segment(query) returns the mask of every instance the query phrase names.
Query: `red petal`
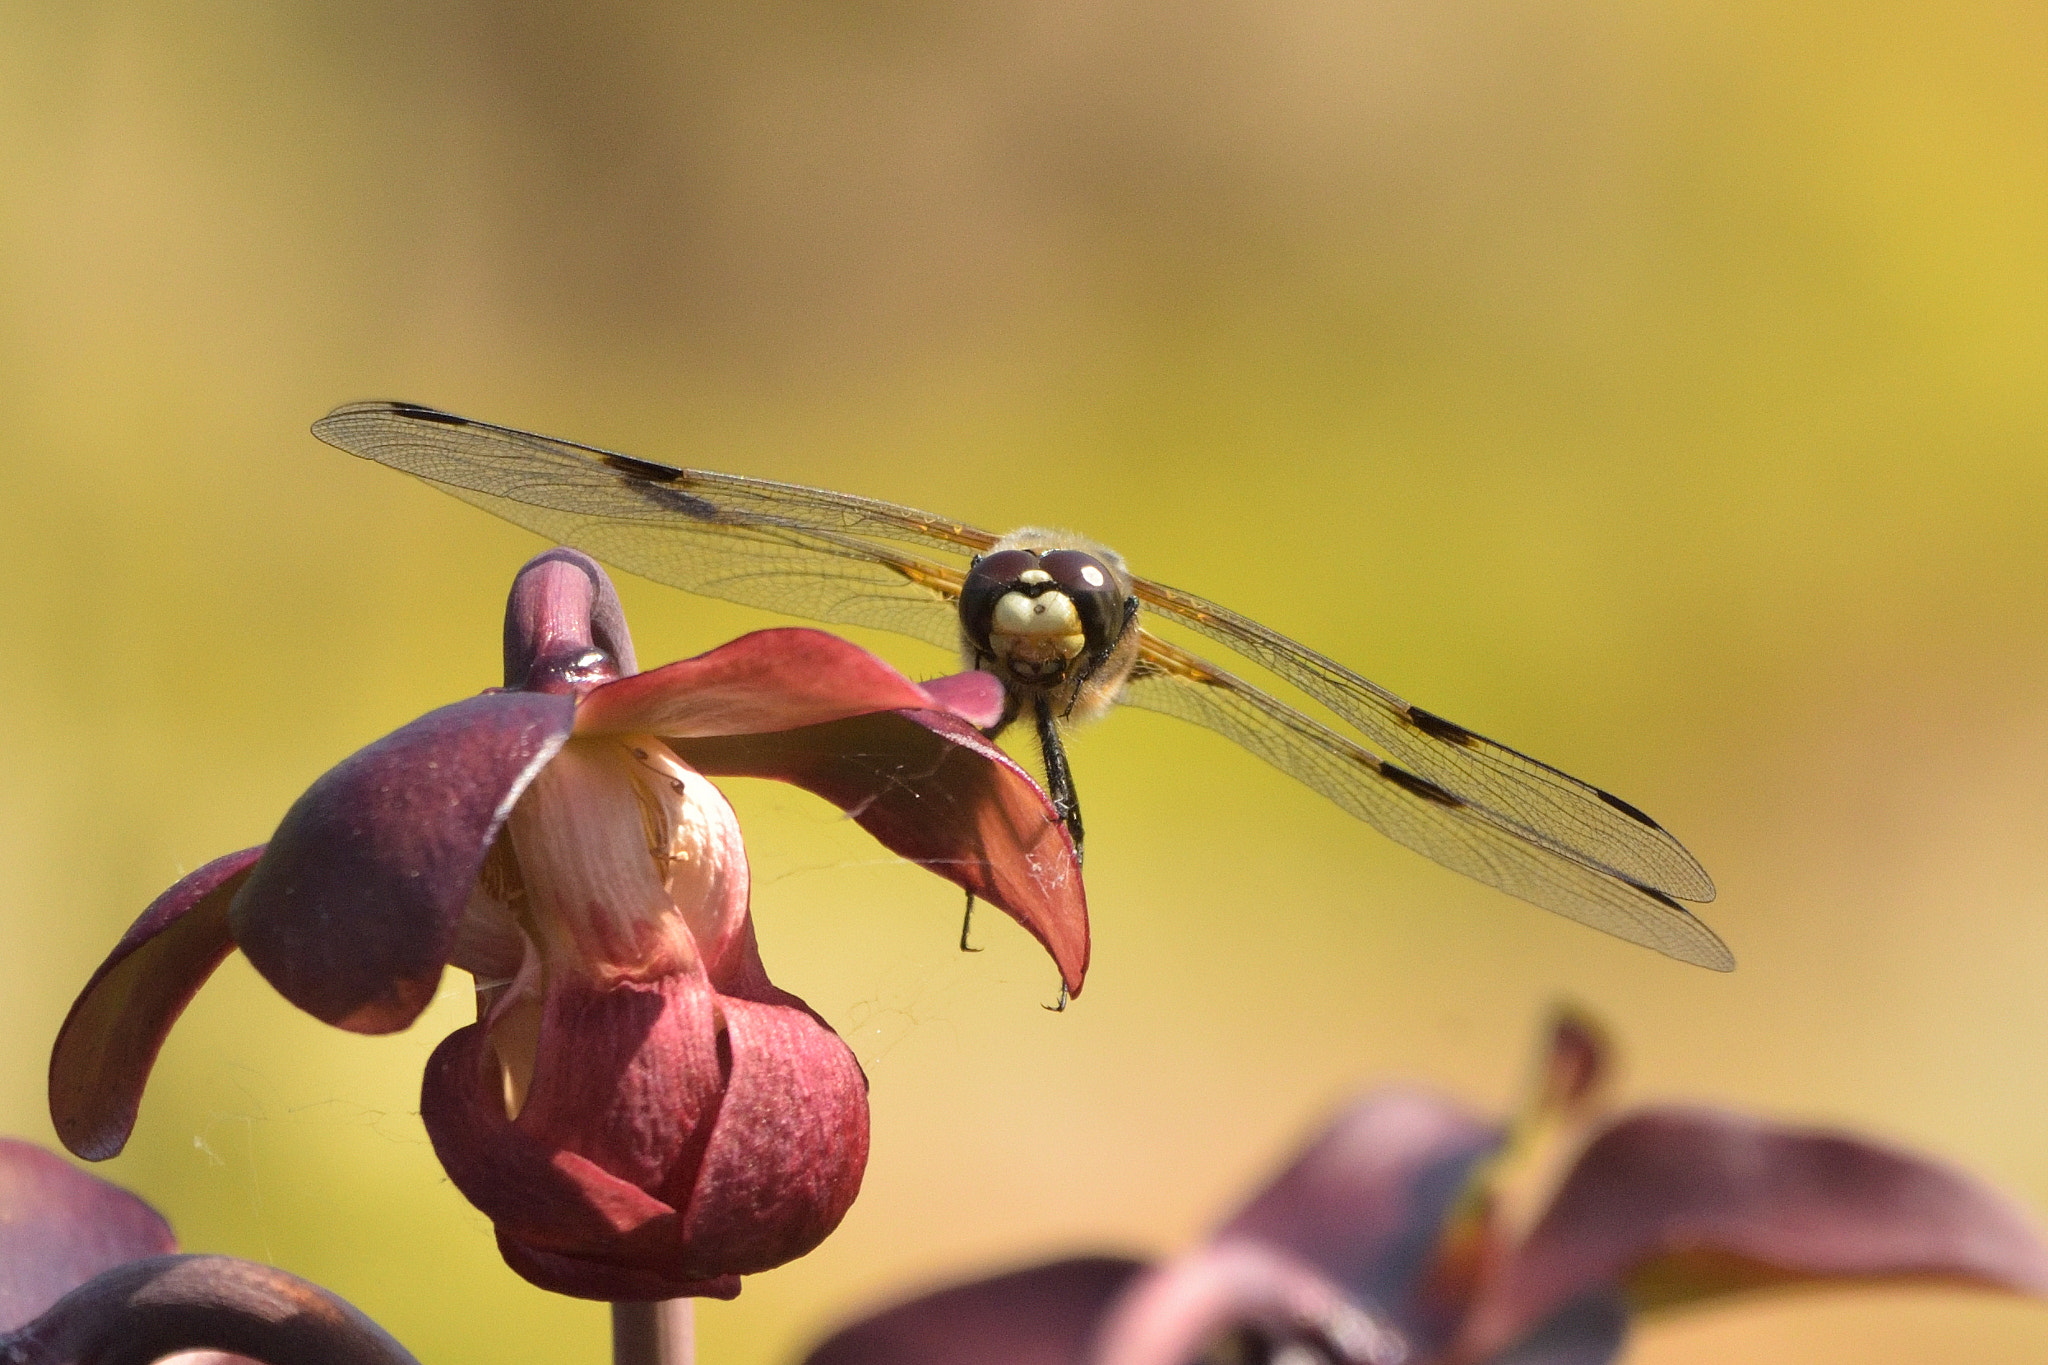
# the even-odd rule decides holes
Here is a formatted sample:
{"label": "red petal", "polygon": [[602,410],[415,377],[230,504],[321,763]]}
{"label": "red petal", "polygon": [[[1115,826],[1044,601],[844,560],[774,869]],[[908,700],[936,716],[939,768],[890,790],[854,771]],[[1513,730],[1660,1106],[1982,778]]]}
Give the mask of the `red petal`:
{"label": "red petal", "polygon": [[870,1146],[866,1080],[847,1045],[793,996],[777,991],[775,1001],[719,999],[731,1057],[731,1078],[684,1216],[686,1241],[707,1252],[714,1246],[721,1267],[742,1275],[772,1268],[813,1250],[837,1226],[858,1194]]}
{"label": "red petal", "polygon": [[1104,1365],[1183,1365],[1229,1334],[1244,1333],[1267,1345],[1299,1343],[1310,1345],[1310,1357],[1343,1365],[1398,1365],[1409,1358],[1407,1343],[1317,1270],[1269,1245],[1257,1241],[1224,1239],[1149,1272],[1131,1284],[1106,1315],[1088,1358]]}
{"label": "red petal", "polygon": [[1503,1130],[1477,1119],[1449,1101],[1423,1091],[1387,1090],[1372,1095],[1342,1111],[1302,1153],[1218,1233],[1219,1237],[1259,1239],[1307,1260],[1363,1301],[1381,1306],[1417,1345],[1430,1347],[1455,1327],[1464,1305],[1423,1302],[1422,1282],[1437,1251],[1439,1231],[1475,1166],[1497,1150]]}
{"label": "red petal", "polygon": [[147,1077],[173,1023],[233,946],[228,923],[228,905],[265,849],[260,846],[219,858],[182,879],[157,898],[127,932],[81,991],[58,1034],[50,1062],[49,1097],[53,1123],[67,1147],[85,1159],[104,1160],[119,1153],[131,1132]]}
{"label": "red petal", "polygon": [[0,1137],[0,1332],[10,1332],[41,1314],[63,1296],[95,1276],[125,1262],[175,1251],[175,1241],[167,1222],[143,1200],[122,1188],[78,1170],[53,1154],[26,1142]]}
{"label": "red petal", "polygon": [[655,734],[691,737],[737,735],[784,730],[871,712],[930,705],[927,694],[875,655],[825,632],[800,627],[755,631],[704,654],[599,686],[584,696],[576,717],[576,734]]}
{"label": "red petal", "polygon": [[268,980],[293,1003],[329,1023],[368,1034],[406,1027],[430,1003],[485,855],[522,789],[567,739],[575,705],[569,696],[499,692],[481,695],[435,710],[359,751],[323,775],[287,812],[262,861],[234,902],[231,918],[236,943]]}
{"label": "red petal", "polygon": [[1903,1279],[1940,1281],[2048,1295],[2048,1248],[2016,1204],[1972,1177],[1924,1158],[1839,1133],[1791,1129],[1708,1109],[1665,1108],[1637,1112],[1613,1124],[1584,1151],[1543,1218],[1488,1292],[1466,1339],[1480,1349],[1513,1340],[1529,1325],[1592,1288],[1625,1288],[1639,1307],[1662,1307],[1770,1284]]}
{"label": "red petal", "polygon": [[728,1300],[740,1294],[740,1276],[730,1275],[708,1280],[691,1280],[639,1265],[625,1266],[527,1247],[498,1232],[499,1251],[509,1267],[532,1284],[554,1293],[607,1302],[657,1302],[671,1298],[700,1297]]}
{"label": "red petal", "polygon": [[1061,1261],[942,1289],[885,1310],[839,1330],[807,1356],[803,1365],[1069,1365],[1078,1360],[1101,1312],[1143,1267],[1138,1261],[1101,1257]]}
{"label": "red petal", "polygon": [[843,808],[890,850],[965,888],[1011,915],[1048,949],[1071,995],[1079,996],[1090,956],[1085,891],[1071,840],[1035,781],[971,725],[945,711],[913,710],[862,716],[778,733],[666,740],[682,759],[705,774],[767,777],[802,787]]}

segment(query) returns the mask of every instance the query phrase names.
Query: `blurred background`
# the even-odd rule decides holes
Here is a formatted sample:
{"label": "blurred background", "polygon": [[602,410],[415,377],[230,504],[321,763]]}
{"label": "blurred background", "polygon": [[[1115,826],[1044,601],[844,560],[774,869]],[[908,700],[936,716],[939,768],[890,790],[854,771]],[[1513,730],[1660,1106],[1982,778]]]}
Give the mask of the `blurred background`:
{"label": "blurred background", "polygon": [[[738,783],[769,970],[845,1032],[872,1078],[875,1148],[862,1200],[823,1250],[700,1312],[705,1361],[780,1363],[857,1306],[934,1280],[1073,1249],[1167,1250],[1198,1234],[1342,1096],[1402,1077],[1496,1108],[1515,1094],[1544,1006],[1570,996],[1615,1027],[1631,1099],[1689,1097],[1885,1135],[1960,1163],[2048,1208],[2048,798],[2048,10],[1990,0],[1688,4],[1450,0],[651,5],[0,3],[0,698],[1,1129],[48,1141],[46,1047],[78,986],[154,894],[213,855],[263,840],[294,795],[341,756],[431,707],[495,683],[502,593],[535,539],[305,434],[338,401],[397,396],[671,461],[855,490],[991,526],[1064,522],[1117,546],[1138,571],[1250,613],[1426,705],[1645,805],[1702,856],[1723,894],[1704,914],[1741,959],[1733,977],[1680,966],[1436,870],[1215,737],[1132,710],[1077,738],[1096,953],[1085,996],[1056,1016],[1052,968],[1014,925],[984,914],[978,957],[954,951],[959,899],[802,794]],[[346,1294],[427,1360],[601,1361],[604,1309],[528,1289],[436,1166],[416,1116],[420,1063],[471,1010],[460,974],[411,1032],[366,1040],[298,1015],[234,958],[171,1036],[127,1154],[100,1170],[162,1205],[189,1247],[274,1261]],[[1634,1362],[2023,1360],[2048,1354],[2048,1306],[1895,1289],[1766,1300],[1649,1326]],[[643,661],[689,655],[776,618],[622,580]],[[950,661],[911,640],[861,638],[925,677]]]}

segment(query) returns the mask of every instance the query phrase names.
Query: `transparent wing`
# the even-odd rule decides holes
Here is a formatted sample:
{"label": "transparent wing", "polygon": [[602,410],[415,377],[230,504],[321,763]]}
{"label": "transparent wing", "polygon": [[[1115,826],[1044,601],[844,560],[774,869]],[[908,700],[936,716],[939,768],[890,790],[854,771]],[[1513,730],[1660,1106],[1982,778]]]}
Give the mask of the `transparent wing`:
{"label": "transparent wing", "polygon": [[1383,759],[1248,684],[1167,643],[1148,636],[1123,701],[1211,729],[1302,782],[1395,841],[1452,870],[1574,920],[1688,963],[1725,971],[1734,967],[1733,954],[1709,928],[1666,894],[1612,869],[1594,867],[1431,781]]}
{"label": "transparent wing", "polygon": [[562,544],[574,545],[617,567],[696,593],[824,622],[886,629],[957,651],[959,570],[863,537],[872,536],[959,553],[987,547],[995,538],[980,530],[898,506],[802,486],[671,467],[404,403],[348,404],[314,424],[314,434],[333,446],[419,477],[453,495]]}
{"label": "transparent wing", "polygon": [[[1175,589],[1139,578],[1134,591],[1148,607],[1224,645],[1297,686],[1358,730],[1391,760],[1535,845],[1664,895],[1687,901],[1711,901],[1716,892],[1704,868],[1677,840],[1640,810],[1559,770],[1410,704],[1331,660],[1239,614]],[[1314,787],[1318,784],[1292,764],[1298,759],[1275,763]],[[1257,753],[1258,747],[1235,730],[1211,725]],[[1234,678],[1233,687],[1271,701]]]}

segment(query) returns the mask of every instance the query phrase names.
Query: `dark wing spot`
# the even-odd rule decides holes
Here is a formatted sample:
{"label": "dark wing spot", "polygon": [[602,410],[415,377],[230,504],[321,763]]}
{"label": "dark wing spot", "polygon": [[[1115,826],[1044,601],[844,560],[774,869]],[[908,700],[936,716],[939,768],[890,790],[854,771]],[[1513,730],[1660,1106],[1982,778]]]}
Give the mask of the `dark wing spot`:
{"label": "dark wing spot", "polygon": [[1661,831],[1661,826],[1644,812],[1630,804],[1596,787],[1594,791],[1601,801],[1647,827]]}
{"label": "dark wing spot", "polygon": [[686,479],[687,471],[671,466],[620,454],[606,452],[600,458],[604,464],[624,476],[621,481],[625,486],[663,511],[701,521],[719,521],[719,509],[707,500],[664,485]]}
{"label": "dark wing spot", "polygon": [[1478,738],[1474,733],[1455,723],[1419,707],[1409,706],[1407,716],[1415,728],[1430,737],[1463,747],[1469,747]]}
{"label": "dark wing spot", "polygon": [[1453,808],[1462,807],[1465,803],[1448,791],[1433,783],[1393,764],[1382,761],[1378,770],[1381,776],[1414,795],[1437,804]]}
{"label": "dark wing spot", "polygon": [[622,473],[644,480],[660,483],[674,482],[683,477],[683,470],[667,465],[617,453],[606,453],[601,457],[606,465]]}
{"label": "dark wing spot", "polygon": [[1629,885],[1641,893],[1668,908],[1695,919],[1690,909],[1664,893],[1629,880]]}
{"label": "dark wing spot", "polygon": [[413,419],[452,426],[472,426],[470,420],[454,414],[427,406],[400,401],[394,401],[387,406],[392,413]]}

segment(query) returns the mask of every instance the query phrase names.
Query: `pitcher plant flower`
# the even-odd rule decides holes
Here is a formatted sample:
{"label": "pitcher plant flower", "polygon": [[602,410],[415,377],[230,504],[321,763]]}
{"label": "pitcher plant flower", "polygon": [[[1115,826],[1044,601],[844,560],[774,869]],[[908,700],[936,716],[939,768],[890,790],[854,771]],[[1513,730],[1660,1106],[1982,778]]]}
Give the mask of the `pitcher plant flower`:
{"label": "pitcher plant flower", "polygon": [[1220,1365],[1283,1361],[1317,1365],[1602,1365],[1619,1358],[1634,1317],[1778,1286],[1920,1281],[2048,1296],[2048,1246],[2016,1204],[1970,1176],[1929,1159],[1843,1132],[1793,1128],[1713,1108],[1658,1105],[1604,1118],[1597,1103],[1609,1051],[1597,1028],[1568,1013],[1557,1019],[1532,1095],[1511,1123],[1487,1122],[1447,1099],[1409,1087],[1382,1090],[1347,1107],[1267,1186],[1196,1249],[1157,1264],[1106,1255],[1055,1261],[925,1294],[844,1327],[807,1356],[806,1365]]}
{"label": "pitcher plant flower", "polygon": [[267,845],[224,856],[179,881],[146,910],[85,987],[59,1034],[50,1066],[51,1111],[66,1146],[92,1160],[118,1153],[132,1128],[148,1072],[173,1021],[232,948],[294,1004],[328,1023],[367,1034],[405,1029],[428,1005],[448,964],[475,976],[479,1019],[441,1042],[424,1071],[421,1117],[450,1179],[493,1223],[507,1264],[540,1287],[588,1298],[631,1300],[738,1293],[740,1277],[803,1255],[835,1228],[859,1189],[869,1144],[865,1079],[849,1047],[801,1000],[770,983],[755,943],[744,847],[734,813],[710,777],[739,774],[789,781],[837,804],[884,845],[1009,913],[1050,952],[1068,993],[1079,994],[1089,957],[1085,901],[1073,846],[1042,790],[978,730],[1000,715],[1001,688],[981,673],[916,685],[864,650],[815,629],[763,630],[691,659],[638,673],[622,610],[603,570],[577,551],[542,553],[516,576],[505,618],[505,686],[435,710],[342,761],[298,798]]}
{"label": "pitcher plant flower", "polygon": [[331,1292],[276,1268],[227,1256],[180,1255],[167,1221],[138,1195],[81,1171],[32,1143],[0,1137],[0,1359],[15,1365],[74,1365],[78,1362],[144,1361],[173,1356],[184,1365],[416,1365],[415,1359],[370,1319]]}

